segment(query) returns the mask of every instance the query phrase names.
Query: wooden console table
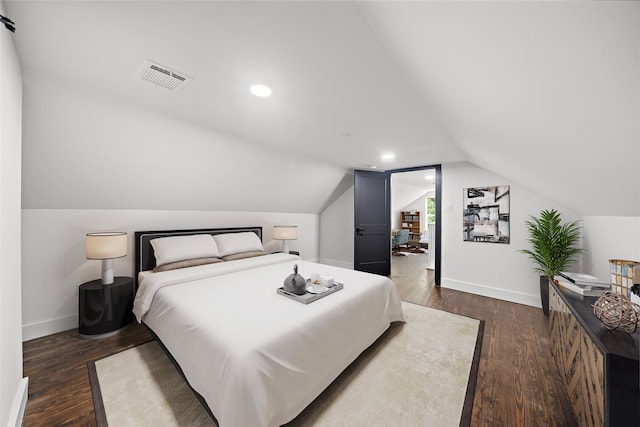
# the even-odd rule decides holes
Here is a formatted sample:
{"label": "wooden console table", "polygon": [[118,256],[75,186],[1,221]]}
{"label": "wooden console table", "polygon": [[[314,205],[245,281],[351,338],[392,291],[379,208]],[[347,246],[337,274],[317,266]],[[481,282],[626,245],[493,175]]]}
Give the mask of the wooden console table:
{"label": "wooden console table", "polygon": [[596,301],[597,297],[584,297],[559,287],[550,280],[550,347],[566,388],[580,427],[607,427],[640,426],[640,375],[639,364],[640,342],[640,330],[630,335],[620,330],[609,331],[593,314],[592,304]]}

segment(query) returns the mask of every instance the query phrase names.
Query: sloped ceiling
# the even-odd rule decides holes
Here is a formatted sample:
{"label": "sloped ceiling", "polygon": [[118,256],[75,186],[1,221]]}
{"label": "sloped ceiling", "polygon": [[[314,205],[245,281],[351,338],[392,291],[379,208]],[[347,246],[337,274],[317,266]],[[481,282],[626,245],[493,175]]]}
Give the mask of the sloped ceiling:
{"label": "sloped ceiling", "polygon": [[424,97],[437,107],[451,138],[472,163],[495,172],[588,215],[640,215],[640,180],[637,176],[640,141],[640,2],[479,2],[361,2],[361,7],[384,42]]}
{"label": "sloped ceiling", "polygon": [[[57,193],[58,204],[70,207],[125,206],[169,208],[157,192],[147,191],[149,204],[140,192],[125,198],[102,187],[103,201],[84,196],[71,176],[88,172],[77,166],[90,160],[91,147],[77,154],[82,141],[90,141],[88,128],[81,135],[56,127],[56,110],[38,111],[39,95],[68,88],[77,107],[68,107],[63,119],[103,98],[127,111],[140,109],[208,131],[212,137],[255,147],[264,159],[282,158],[283,167],[266,164],[262,192],[294,177],[297,184],[286,188],[296,192],[313,183],[314,194],[286,202],[276,189],[257,206],[222,197],[217,203],[239,209],[319,212],[348,171],[374,164],[390,169],[468,160],[588,215],[640,215],[640,181],[637,177],[640,150],[640,4],[636,2],[376,2],[112,1],[4,1],[6,12],[17,25],[15,40],[24,74],[25,106],[24,205],[36,207],[59,207],[48,194]],[[193,77],[193,82],[174,95],[132,77],[147,58]],[[73,162],[50,165],[38,157],[65,138]],[[161,179],[140,157],[130,161],[136,172],[124,172],[123,185],[143,173]],[[273,88],[273,97],[259,100],[248,93],[249,85],[264,83]],[[134,150],[138,137],[115,147],[122,156],[145,152]],[[391,163],[380,163],[379,155],[390,150],[397,155]],[[244,162],[230,154],[223,163],[239,168]],[[215,169],[204,174],[206,182],[221,180]],[[261,176],[259,158],[250,164],[254,175]],[[211,202],[199,201],[196,208],[215,209]],[[305,173],[304,158],[313,166],[313,173]],[[190,179],[175,188],[200,185]],[[180,206],[190,208],[187,196]],[[41,122],[48,126],[29,131]],[[252,192],[249,183],[241,191]]]}
{"label": "sloped ceiling", "polygon": [[397,212],[405,209],[409,205],[415,202],[427,194],[435,192],[435,170],[422,170],[420,171],[415,171],[396,173],[391,174],[391,199],[392,221],[399,221],[400,216]]}

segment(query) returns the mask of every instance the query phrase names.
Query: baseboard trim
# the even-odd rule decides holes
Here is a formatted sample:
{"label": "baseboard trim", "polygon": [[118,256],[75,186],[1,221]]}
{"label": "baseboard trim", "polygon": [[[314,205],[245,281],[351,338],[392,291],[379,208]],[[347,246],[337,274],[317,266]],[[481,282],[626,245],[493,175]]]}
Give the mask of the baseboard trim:
{"label": "baseboard trim", "polygon": [[533,295],[477,284],[475,283],[459,281],[445,278],[441,278],[441,287],[475,294],[488,297],[502,300],[526,305],[534,307],[541,308],[541,300],[540,295]]}
{"label": "baseboard trim", "polygon": [[61,317],[28,324],[22,326],[22,337],[23,341],[27,341],[33,339],[76,328],[78,327],[78,314]]}
{"label": "baseboard trim", "polygon": [[7,425],[12,426],[18,427],[22,426],[25,411],[28,398],[28,377],[24,377],[20,382],[17,390],[14,399],[9,418]]}

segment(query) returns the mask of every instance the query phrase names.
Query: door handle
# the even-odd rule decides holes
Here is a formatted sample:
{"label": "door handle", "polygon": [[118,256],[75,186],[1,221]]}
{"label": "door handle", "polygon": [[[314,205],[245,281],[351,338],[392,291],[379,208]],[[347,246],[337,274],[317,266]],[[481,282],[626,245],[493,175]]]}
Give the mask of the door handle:
{"label": "door handle", "polygon": [[355,231],[358,236],[362,236],[363,235],[362,233],[366,230],[359,228],[355,228]]}

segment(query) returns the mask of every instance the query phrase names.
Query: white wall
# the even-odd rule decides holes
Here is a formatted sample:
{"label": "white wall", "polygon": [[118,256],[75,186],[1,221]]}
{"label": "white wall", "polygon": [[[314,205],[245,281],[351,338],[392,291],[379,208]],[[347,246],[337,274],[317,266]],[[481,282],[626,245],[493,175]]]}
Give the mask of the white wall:
{"label": "white wall", "polygon": [[[287,152],[279,148],[268,147],[173,116],[149,109],[139,108],[123,99],[114,99],[108,94],[76,83],[30,71],[25,73],[23,160],[24,167],[23,209],[110,209],[185,210],[319,213],[345,174],[345,169]],[[167,103],[171,101],[176,94],[168,94]]]}
{"label": "white wall", "polygon": [[320,215],[312,214],[249,212],[127,210],[36,209],[22,209],[22,255],[23,259],[22,278],[23,303],[22,322],[24,340],[78,327],[78,285],[99,278],[101,274],[101,265],[99,261],[85,259],[85,233],[99,231],[125,231],[129,233],[129,248],[127,257],[114,260],[114,274],[122,276],[133,276],[134,266],[133,232],[147,230],[258,226],[263,226],[263,243],[267,252],[280,251],[281,242],[272,240],[272,226],[280,224],[298,225],[298,239],[289,242],[290,249],[300,251],[302,259],[314,261],[318,259],[319,243],[318,231]]}
{"label": "white wall", "polygon": [[[19,64],[13,42],[13,34],[0,25],[0,426],[15,426],[20,424],[27,396],[27,378],[22,378],[21,309],[21,238],[20,234],[21,176],[22,85]],[[4,15],[4,6],[0,1],[0,13]]]}
{"label": "white wall", "polygon": [[[400,212],[404,210],[409,210],[407,206],[419,203],[419,200],[424,200],[427,194],[428,186],[416,186],[403,184],[398,182],[394,182],[392,174],[391,195],[391,229],[397,229],[401,228],[400,217]],[[419,208],[412,208],[412,210],[419,210],[424,213],[424,204]]]}
{"label": "white wall", "polygon": [[583,257],[584,262],[583,269],[588,273],[605,280],[609,277],[609,259],[620,259],[636,261],[640,262],[640,217],[617,217],[585,216],[583,220],[583,246],[585,250]]}
{"label": "white wall", "polygon": [[320,216],[320,262],[326,264],[347,268],[353,268],[354,256],[354,187],[351,186],[332,204],[323,211]]}
{"label": "white wall", "polygon": [[[540,307],[541,303],[539,291],[539,275],[533,271],[534,264],[523,254],[518,251],[529,247],[527,240],[528,236],[524,223],[532,215],[538,216],[543,209],[557,209],[561,214],[564,221],[579,219],[575,212],[500,176],[466,162],[448,164],[442,165],[442,192],[443,196],[442,233],[442,286],[514,302]],[[510,225],[511,235],[510,244],[501,244],[463,241],[462,221],[463,199],[463,188],[489,186],[494,185],[510,185],[511,203]]]}

